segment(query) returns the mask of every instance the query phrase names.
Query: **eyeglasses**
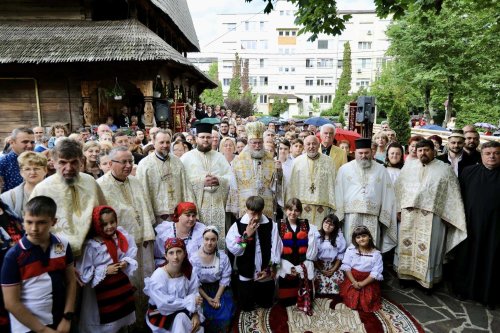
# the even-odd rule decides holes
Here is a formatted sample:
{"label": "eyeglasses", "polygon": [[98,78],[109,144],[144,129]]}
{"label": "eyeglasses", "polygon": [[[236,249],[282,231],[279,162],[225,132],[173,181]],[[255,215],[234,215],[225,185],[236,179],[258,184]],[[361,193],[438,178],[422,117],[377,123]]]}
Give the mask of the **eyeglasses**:
{"label": "eyeglasses", "polygon": [[118,163],[124,165],[128,165],[126,164],[132,165],[134,164],[134,160],[124,160],[120,161],[116,160],[110,160],[113,162]]}

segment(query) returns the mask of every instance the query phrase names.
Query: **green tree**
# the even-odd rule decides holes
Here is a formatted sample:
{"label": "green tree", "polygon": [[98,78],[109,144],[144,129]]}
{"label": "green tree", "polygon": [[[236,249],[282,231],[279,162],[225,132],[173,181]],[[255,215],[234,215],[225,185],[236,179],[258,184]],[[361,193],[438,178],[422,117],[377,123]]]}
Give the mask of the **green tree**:
{"label": "green tree", "polygon": [[273,99],[272,107],[271,111],[269,115],[271,116],[278,117],[283,113],[287,111],[289,107],[289,104],[286,97],[281,97],[276,95],[272,97]]}
{"label": "green tree", "polygon": [[342,71],[337,88],[335,92],[335,96],[332,104],[333,110],[334,115],[339,115],[343,112],[345,104],[349,102],[349,92],[351,88],[352,72],[351,55],[351,51],[349,42],[345,42],[344,47],[342,66]]}
{"label": "green tree", "polygon": [[321,111],[320,104],[317,98],[314,98],[312,102],[312,106],[309,107],[309,111],[313,113],[313,116]]}
{"label": "green tree", "polygon": [[231,99],[235,100],[236,99],[240,99],[241,89],[241,61],[238,54],[236,52],[233,67],[232,79],[231,80],[229,89],[228,94],[228,98]]}
{"label": "green tree", "polygon": [[223,105],[224,101],[223,93],[222,89],[222,85],[218,77],[218,63],[214,61],[210,66],[207,74],[213,81],[218,82],[217,88],[211,89],[205,89],[200,96],[201,101],[209,105]]}
{"label": "green tree", "polygon": [[411,129],[409,124],[410,118],[409,113],[407,107],[402,103],[397,101],[393,104],[389,114],[388,119],[390,128],[394,130],[397,136],[397,140],[404,145],[409,139],[411,135]]}

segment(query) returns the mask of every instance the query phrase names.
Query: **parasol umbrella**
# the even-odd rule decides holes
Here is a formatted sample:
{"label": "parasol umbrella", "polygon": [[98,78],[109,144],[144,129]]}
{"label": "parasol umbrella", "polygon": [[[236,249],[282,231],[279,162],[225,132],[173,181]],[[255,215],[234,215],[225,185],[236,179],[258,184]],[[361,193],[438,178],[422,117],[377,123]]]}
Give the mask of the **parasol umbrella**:
{"label": "parasol umbrella", "polygon": [[200,120],[195,121],[193,124],[193,125],[202,124],[218,124],[220,123],[220,119],[216,118],[212,118],[208,117]]}
{"label": "parasol umbrella", "polygon": [[362,136],[358,133],[353,131],[345,130],[341,128],[337,128],[335,132],[335,139],[337,140],[337,144],[342,140],[348,140],[350,144],[350,150],[354,152],[355,145],[355,141],[356,139],[361,137]]}
{"label": "parasol umbrella", "polygon": [[431,124],[430,125],[426,125],[419,127],[422,129],[432,130],[441,131],[449,131],[449,130],[443,127],[437,125]]}
{"label": "parasol umbrella", "polygon": [[487,123],[475,123],[474,126],[488,129],[496,129],[498,128],[494,125]]}
{"label": "parasol umbrella", "polygon": [[305,123],[303,124],[312,125],[318,127],[327,124],[332,124],[332,123],[329,119],[322,117],[311,117],[313,118],[309,118],[303,122]]}
{"label": "parasol umbrella", "polygon": [[263,123],[267,126],[271,122],[278,124],[280,123],[280,120],[278,118],[270,116],[263,116],[263,117],[256,119],[259,121]]}

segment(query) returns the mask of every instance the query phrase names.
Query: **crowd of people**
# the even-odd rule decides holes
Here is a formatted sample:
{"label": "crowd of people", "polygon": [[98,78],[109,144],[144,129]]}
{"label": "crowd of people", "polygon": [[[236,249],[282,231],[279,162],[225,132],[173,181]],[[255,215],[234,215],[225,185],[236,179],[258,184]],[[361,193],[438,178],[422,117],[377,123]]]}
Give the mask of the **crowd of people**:
{"label": "crowd of people", "polygon": [[[498,264],[500,247],[500,142],[490,141],[480,144],[478,132],[471,125],[451,132],[444,147],[442,137],[412,136],[407,144],[399,141],[386,122],[374,137],[337,142],[334,124],[301,127],[291,123],[265,125],[252,117],[245,118],[219,107],[205,107],[199,102],[188,117],[188,132],[178,133],[156,127],[141,130],[138,119],[129,119],[125,108],[120,118],[120,127],[114,126],[112,117],[94,133],[84,128],[72,134],[62,125],[54,125],[48,134],[43,127],[14,129],[0,158],[2,193],[0,197],[0,263],[1,267],[0,332],[69,332],[72,324],[80,332],[116,332],[125,328],[139,332],[230,332],[236,311],[251,311],[257,307],[294,306],[312,316],[315,297],[339,298],[351,309],[373,313],[381,308],[380,282],[386,269],[395,270],[402,289],[415,282],[429,293],[438,282],[448,282],[457,298],[477,301],[494,308],[500,296]],[[218,126],[202,119],[220,117]]]}

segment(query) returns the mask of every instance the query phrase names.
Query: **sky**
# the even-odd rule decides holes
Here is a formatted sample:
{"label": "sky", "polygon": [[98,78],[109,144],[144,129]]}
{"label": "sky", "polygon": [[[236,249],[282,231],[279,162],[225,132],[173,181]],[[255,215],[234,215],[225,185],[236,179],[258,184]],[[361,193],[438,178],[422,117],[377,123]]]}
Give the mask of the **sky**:
{"label": "sky", "polygon": [[[257,13],[261,11],[265,8],[267,1],[259,0],[254,0],[250,3],[245,2],[245,0],[187,0],[190,11],[199,41],[202,52],[207,44],[218,37],[216,34],[217,29],[216,22],[216,14],[241,13]],[[374,0],[337,0],[338,8],[343,10],[350,9],[375,9]]]}

